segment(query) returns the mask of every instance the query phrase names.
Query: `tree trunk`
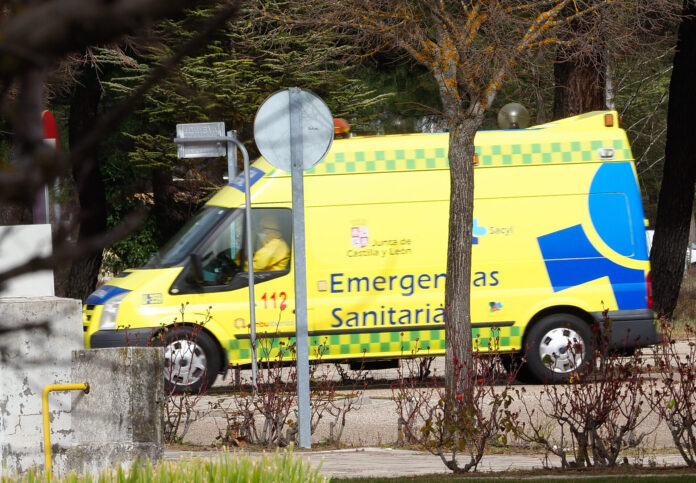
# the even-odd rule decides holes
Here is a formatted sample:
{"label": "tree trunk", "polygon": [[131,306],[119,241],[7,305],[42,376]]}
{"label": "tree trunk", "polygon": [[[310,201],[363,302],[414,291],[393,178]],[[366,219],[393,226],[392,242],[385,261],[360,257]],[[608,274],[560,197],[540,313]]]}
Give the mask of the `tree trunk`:
{"label": "tree trunk", "polygon": [[[541,73],[540,69],[533,65],[532,69],[532,73],[535,97],[536,99],[536,115],[535,124],[542,124],[546,123],[546,97],[544,91],[544,83],[546,76]],[[536,60],[540,65],[543,61],[543,50],[538,50],[536,57]]]}
{"label": "tree trunk", "polygon": [[154,205],[152,210],[157,228],[157,244],[160,246],[173,236],[182,225],[186,219],[178,209],[178,205],[174,195],[178,192],[173,183],[173,176],[171,168],[167,167],[153,169],[151,178],[152,180]]}
{"label": "tree trunk", "polygon": [[446,290],[445,294],[446,326],[446,342],[445,377],[446,387],[451,395],[461,394],[468,398],[471,381],[469,379],[472,364],[472,335],[470,310],[473,196],[474,183],[473,174],[474,136],[480,123],[474,120],[467,120],[453,127],[449,137],[450,187],[450,203]]}
{"label": "tree trunk", "polygon": [[32,224],[33,219],[31,207],[25,204],[14,202],[2,202],[0,205],[0,226],[18,225],[27,224]]}
{"label": "tree trunk", "polygon": [[[106,199],[104,186],[100,170],[100,163],[96,147],[86,152],[84,156],[73,164],[72,169],[77,189],[80,206],[80,226],[78,240],[82,241],[106,232]],[[69,132],[69,146],[75,146],[96,123],[100,98],[102,93],[96,70],[90,65],[85,65],[77,80],[70,107]],[[68,297],[85,300],[96,287],[102,260],[102,252],[88,255],[73,263],[70,272],[68,291]]]}
{"label": "tree trunk", "polygon": [[[596,110],[601,110],[605,108],[603,65],[601,43],[597,38],[597,32],[590,36],[589,31],[593,22],[587,18],[572,20],[559,34],[562,40],[568,41],[568,47],[558,47],[554,67],[554,95],[553,118],[555,120]],[[561,17],[572,17],[576,12],[576,5],[572,2],[564,7]],[[591,16],[598,22],[602,19]]]}
{"label": "tree trunk", "polygon": [[[13,123],[14,137],[13,147],[10,156],[9,165],[20,171],[26,170],[30,171],[38,169],[39,165],[35,158],[37,145],[43,137],[43,126],[41,120],[41,111],[43,107],[43,71],[39,69],[31,69],[21,75],[19,81],[20,89],[17,95],[16,118]],[[35,200],[35,193],[31,193],[34,187],[29,182],[23,199],[15,199],[4,201],[0,206],[0,225],[11,225],[30,224],[34,223],[33,210],[33,204]]]}
{"label": "tree trunk", "polygon": [[696,152],[696,140],[690,120],[692,115],[696,110],[696,98],[693,93],[693,81],[696,75],[696,0],[685,0],[682,19],[678,33],[677,45],[670,84],[664,169],[662,182],[659,195],[654,237],[651,251],[652,279],[655,309],[662,315],[670,317],[676,305],[684,270],[686,249],[688,242],[690,219],[694,198],[694,184],[696,180],[696,164],[693,159]]}
{"label": "tree trunk", "polygon": [[597,68],[597,64],[588,59],[574,59],[572,60],[557,60],[554,66],[554,112],[553,116],[555,120],[591,111],[604,109],[604,82],[602,74]]}

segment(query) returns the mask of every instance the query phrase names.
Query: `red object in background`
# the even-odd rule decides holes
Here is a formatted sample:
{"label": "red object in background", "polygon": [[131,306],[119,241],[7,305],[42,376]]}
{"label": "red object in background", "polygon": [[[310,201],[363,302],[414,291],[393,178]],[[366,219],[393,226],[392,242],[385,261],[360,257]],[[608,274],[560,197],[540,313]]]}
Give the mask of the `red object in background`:
{"label": "red object in background", "polygon": [[43,135],[44,139],[51,139],[55,140],[55,147],[58,148],[58,131],[56,122],[54,117],[52,113],[46,109],[42,113],[42,120],[44,136]]}
{"label": "red object in background", "polygon": [[[49,223],[49,216],[50,210],[48,189],[45,185],[37,191],[32,208],[33,224],[42,224]],[[58,149],[58,133],[56,121],[52,113],[48,110],[44,110],[41,115],[42,121],[44,141],[50,144],[56,149]]]}

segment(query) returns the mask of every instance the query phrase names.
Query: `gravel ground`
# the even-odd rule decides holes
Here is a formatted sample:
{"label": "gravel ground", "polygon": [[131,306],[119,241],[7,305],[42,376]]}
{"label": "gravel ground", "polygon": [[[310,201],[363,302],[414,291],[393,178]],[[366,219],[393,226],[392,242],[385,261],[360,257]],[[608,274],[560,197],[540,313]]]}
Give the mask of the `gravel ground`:
{"label": "gravel ground", "polygon": [[[392,391],[387,384],[396,380],[398,372],[394,369],[371,371],[371,377],[380,383],[381,388],[367,390],[357,399],[355,391],[339,391],[337,396],[348,398],[352,401],[354,409],[346,415],[346,420],[340,444],[350,447],[381,446],[396,446],[398,436],[397,413]],[[234,398],[229,395],[218,394],[202,396],[196,402],[195,407],[199,417],[192,424],[182,439],[186,444],[207,446],[219,444],[217,438],[226,427],[226,422],[223,410],[212,408],[216,404],[226,408]],[[639,431],[647,434],[641,446],[647,451],[662,450],[674,447],[668,428],[652,415],[640,425]],[[537,415],[544,386],[518,384],[516,388],[526,390],[524,400],[530,409],[534,409]],[[330,433],[328,416],[321,421],[312,437],[312,444],[317,445],[325,441]],[[433,365],[436,374],[444,374],[444,358],[435,358]],[[219,390],[232,382],[229,377],[224,381],[220,377],[214,387]],[[340,379],[333,366],[326,365],[321,369],[328,371],[336,381]],[[548,430],[554,434],[560,434],[560,428],[557,424],[548,422]],[[249,378],[248,371],[242,371],[242,380]]]}
{"label": "gravel ground", "polygon": [[[396,369],[381,369],[369,372],[369,384],[381,388],[362,391],[349,389],[337,391],[337,398],[349,401],[353,409],[346,414],[346,420],[340,441],[345,446],[377,446],[393,444],[397,441],[397,413],[392,391],[389,387],[398,377]],[[207,446],[217,444],[216,437],[227,427],[223,409],[212,407],[217,404],[223,408],[234,409],[234,396],[227,394],[201,396],[195,403],[195,408],[199,413],[182,440],[190,444]],[[318,426],[312,437],[313,445],[326,441],[331,432],[329,419],[334,419],[327,413]],[[338,384],[340,377],[333,365],[324,364],[318,369],[318,373],[324,374]],[[213,387],[216,391],[230,386],[233,377],[229,374],[225,380],[220,376]],[[439,374],[444,373],[444,358],[437,358],[433,364]],[[251,379],[250,371],[242,371],[241,376],[243,382]],[[347,364],[343,369],[348,370]]]}

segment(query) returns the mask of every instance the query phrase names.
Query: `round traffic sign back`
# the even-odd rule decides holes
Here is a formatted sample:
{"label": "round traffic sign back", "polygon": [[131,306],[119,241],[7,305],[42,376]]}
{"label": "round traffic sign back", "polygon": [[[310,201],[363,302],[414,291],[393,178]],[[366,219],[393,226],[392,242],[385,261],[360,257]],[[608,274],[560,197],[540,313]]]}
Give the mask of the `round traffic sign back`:
{"label": "round traffic sign back", "polygon": [[[291,171],[291,156],[293,143],[302,143],[302,166],[304,170],[309,169],[322,160],[327,153],[333,141],[334,129],[333,119],[330,110],[321,98],[309,91],[296,88],[291,88],[275,92],[263,102],[257,112],[254,123],[254,133],[256,145],[261,153],[274,167],[287,171]],[[298,108],[301,127],[298,132],[295,125],[295,139],[291,139],[291,101],[293,110]]]}

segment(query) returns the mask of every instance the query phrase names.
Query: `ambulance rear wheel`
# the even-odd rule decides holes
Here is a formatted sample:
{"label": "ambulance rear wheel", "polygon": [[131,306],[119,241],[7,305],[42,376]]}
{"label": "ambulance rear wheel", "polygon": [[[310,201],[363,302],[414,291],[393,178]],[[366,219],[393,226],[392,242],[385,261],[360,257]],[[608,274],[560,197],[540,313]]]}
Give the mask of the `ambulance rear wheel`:
{"label": "ambulance rear wheel", "polygon": [[168,328],[162,337],[165,355],[164,370],[165,388],[168,394],[185,392],[192,393],[204,392],[215,382],[220,364],[220,354],[216,344],[212,338],[199,327],[193,328],[187,326]]}
{"label": "ambulance rear wheel", "polygon": [[594,351],[592,343],[592,333],[588,324],[579,317],[569,314],[554,314],[545,317],[532,326],[526,338],[528,350],[525,367],[537,381],[544,383],[561,382],[567,382],[573,377],[583,376],[590,369]]}

